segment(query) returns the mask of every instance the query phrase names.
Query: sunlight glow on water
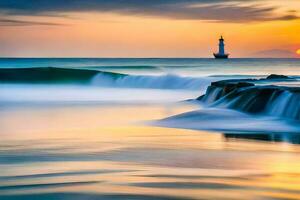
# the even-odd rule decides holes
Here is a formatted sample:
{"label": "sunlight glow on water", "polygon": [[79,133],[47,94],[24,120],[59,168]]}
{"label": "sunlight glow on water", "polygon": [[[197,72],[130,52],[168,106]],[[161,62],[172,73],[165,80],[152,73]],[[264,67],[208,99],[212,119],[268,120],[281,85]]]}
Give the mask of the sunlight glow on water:
{"label": "sunlight glow on water", "polygon": [[[297,129],[292,129],[294,134],[288,135],[286,130],[299,126],[298,121],[288,124],[277,118],[272,121],[269,116],[250,115],[229,109],[205,107],[194,101],[183,101],[189,99],[194,99],[203,94],[212,81],[227,79],[262,78],[272,73],[292,75],[294,79],[276,83],[280,85],[299,86],[300,62],[296,59],[232,59],[219,61],[210,59],[0,59],[0,67],[3,75],[9,73],[2,68],[42,67],[38,71],[24,70],[20,78],[17,71],[11,70],[13,81],[3,76],[0,88],[0,200],[30,200],[34,199],[57,200],[140,199],[144,200],[155,199],[222,199],[233,200],[247,199],[251,200],[274,199],[300,199],[300,137]],[[153,127],[155,121],[183,113],[171,123],[173,128]],[[74,70],[69,68],[80,68],[98,70],[91,73]],[[278,138],[276,134],[268,134],[270,130],[282,133]],[[250,130],[259,133],[252,135],[242,134]],[[208,130],[213,132],[188,130],[192,128]],[[274,84],[267,81],[257,84]],[[44,83],[40,76],[50,81]],[[70,76],[65,83],[66,73]]]}
{"label": "sunlight glow on water", "polygon": [[145,199],[149,198],[162,199],[166,197],[179,198],[243,199],[275,198],[284,197],[298,198],[300,179],[300,147],[294,145],[230,139],[225,139],[222,135],[196,131],[165,128],[148,127],[136,122],[143,120],[157,119],[187,111],[192,110],[193,106],[182,104],[170,106],[161,105],[85,106],[70,106],[46,108],[17,108],[13,110],[0,110],[2,139],[0,145],[0,183],[1,199],[8,199],[17,198],[18,194],[31,199],[36,192],[44,199],[54,199],[59,197],[70,198],[78,197],[111,199],[114,195],[121,199],[126,197],[131,198]]}

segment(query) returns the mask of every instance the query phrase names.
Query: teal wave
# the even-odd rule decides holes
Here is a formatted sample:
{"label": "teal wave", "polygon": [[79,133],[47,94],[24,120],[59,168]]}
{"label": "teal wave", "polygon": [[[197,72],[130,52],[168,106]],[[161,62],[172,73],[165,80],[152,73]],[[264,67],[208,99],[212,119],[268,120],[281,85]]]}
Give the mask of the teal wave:
{"label": "teal wave", "polygon": [[113,79],[115,79],[126,76],[128,75],[124,74],[94,70],[81,69],[75,68],[67,68],[45,67],[40,67],[38,68],[4,68],[0,69],[0,82],[5,83],[69,83],[90,83],[90,81],[94,76],[99,74],[103,75],[108,76]]}

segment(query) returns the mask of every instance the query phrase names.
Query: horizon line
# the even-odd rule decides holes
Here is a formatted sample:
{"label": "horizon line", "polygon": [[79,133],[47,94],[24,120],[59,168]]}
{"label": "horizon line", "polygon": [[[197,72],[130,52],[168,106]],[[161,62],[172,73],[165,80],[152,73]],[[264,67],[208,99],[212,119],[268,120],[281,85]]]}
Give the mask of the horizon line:
{"label": "horizon line", "polygon": [[[217,60],[213,57],[71,57],[73,56],[69,57],[23,57],[19,56],[13,57],[15,56],[1,57],[0,55],[0,59],[208,59]],[[300,57],[232,57],[227,60],[234,59],[300,59]]]}

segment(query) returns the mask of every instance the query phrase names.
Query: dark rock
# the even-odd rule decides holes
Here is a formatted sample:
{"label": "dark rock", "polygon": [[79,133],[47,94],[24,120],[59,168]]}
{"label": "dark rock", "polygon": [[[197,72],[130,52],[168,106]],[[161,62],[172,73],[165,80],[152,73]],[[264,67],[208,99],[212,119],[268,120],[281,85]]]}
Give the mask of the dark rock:
{"label": "dark rock", "polygon": [[[205,93],[209,93],[209,92],[218,88],[220,88],[222,90],[218,96],[219,97],[225,96],[226,95],[238,89],[242,88],[255,86],[255,84],[247,82],[241,82],[223,81],[219,81],[215,82],[212,82],[210,86],[207,88],[207,92]],[[219,99],[218,97],[217,99]]]}
{"label": "dark rock", "polygon": [[267,80],[272,79],[291,79],[293,78],[283,75],[272,74],[270,75],[265,79],[269,79]]}

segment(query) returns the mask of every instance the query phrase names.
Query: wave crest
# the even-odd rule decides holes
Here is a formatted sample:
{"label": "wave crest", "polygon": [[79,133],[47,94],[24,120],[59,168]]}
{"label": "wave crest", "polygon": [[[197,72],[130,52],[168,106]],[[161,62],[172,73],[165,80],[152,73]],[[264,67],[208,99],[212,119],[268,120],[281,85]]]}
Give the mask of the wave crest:
{"label": "wave crest", "polygon": [[203,90],[211,83],[211,78],[204,78],[182,77],[170,74],[157,76],[135,75],[120,76],[116,78],[105,75],[99,73],[93,77],[91,82],[93,85],[106,86],[114,87],[135,88],[142,88],[165,89],[180,89],[199,90]]}
{"label": "wave crest", "polygon": [[216,80],[218,78],[205,78],[183,77],[171,74],[155,76],[151,75],[133,75],[101,71],[84,69],[64,68],[44,67],[39,68],[20,68],[0,69],[0,83],[39,83],[75,84],[82,84],[106,87],[131,88],[142,88],[165,89],[179,89],[200,90],[204,90],[209,85],[212,80]]}

